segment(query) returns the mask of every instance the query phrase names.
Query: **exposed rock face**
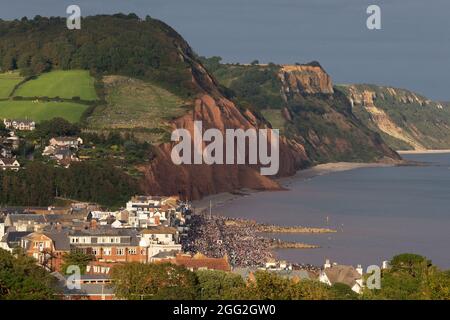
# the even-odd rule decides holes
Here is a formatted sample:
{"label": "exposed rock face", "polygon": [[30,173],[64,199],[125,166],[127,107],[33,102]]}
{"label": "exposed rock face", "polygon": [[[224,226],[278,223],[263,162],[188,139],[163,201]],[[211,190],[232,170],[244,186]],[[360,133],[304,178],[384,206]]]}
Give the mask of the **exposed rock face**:
{"label": "exposed rock face", "polygon": [[350,85],[341,87],[351,102],[353,111],[365,124],[374,130],[383,133],[392,147],[398,149],[412,149],[417,150],[450,148],[450,108],[442,103],[433,101],[408,90],[389,87],[370,85]]}
{"label": "exposed rock face", "polygon": [[[290,125],[296,128],[288,135],[280,137],[280,166],[278,176],[292,175],[298,170],[314,163],[330,161],[371,161],[385,157],[398,160],[398,155],[386,145],[380,137],[363,126],[351,112],[350,102],[342,95],[338,95],[334,92],[331,79],[319,64],[281,66],[278,76],[282,83],[280,94],[284,97],[286,106],[279,111]],[[240,188],[265,189],[280,189],[279,185],[269,177],[260,175],[258,165],[173,165],[170,155],[174,143],[165,143],[158,148],[156,159],[148,166],[141,168],[145,176],[143,188],[146,192],[156,194],[179,194],[190,199],[198,199],[206,195],[234,190]],[[216,81],[188,51],[180,49],[180,57],[191,65],[193,83],[201,93],[195,98],[193,109],[183,116],[172,122],[173,129],[178,128],[187,129],[193,137],[194,121],[201,120],[203,124],[203,129],[216,128],[223,132],[227,129],[236,129],[263,128],[267,127],[267,122],[248,110],[243,110],[224,97],[217,87]]]}
{"label": "exposed rock face", "polygon": [[[352,115],[335,111],[332,106],[335,97],[331,79],[318,63],[312,63],[307,65],[283,66],[278,75],[282,83],[282,95],[287,103],[303,96],[314,95],[320,96],[313,102],[323,103],[329,111],[321,116],[326,126],[336,127],[336,123],[345,131],[337,135],[323,134],[320,129],[312,127],[306,134],[299,131],[291,136],[281,136],[280,141],[280,165],[278,176],[292,175],[299,169],[319,161],[331,161],[347,158],[346,154],[358,145],[364,145],[369,152],[355,153],[354,160],[360,160],[386,157],[397,158],[396,154],[386,146],[384,142],[366,128],[362,129],[360,124]],[[150,164],[141,168],[144,175],[142,186],[146,192],[154,194],[177,194],[190,199],[198,199],[206,195],[243,188],[262,189],[279,189],[280,185],[269,177],[260,175],[259,165],[174,165],[170,157],[172,148],[175,143],[166,143],[158,146],[156,159]],[[187,129],[193,138],[194,121],[202,120],[204,130],[214,127],[224,133],[226,129],[237,129],[264,128],[268,126],[267,121],[248,110],[243,110],[226,98],[218,88],[218,83],[195,57],[190,48],[184,41],[178,47],[179,58],[189,66],[192,76],[192,83],[198,93],[193,100],[193,107],[188,113],[172,122],[173,129],[180,128]],[[297,116],[287,107],[282,110],[287,121],[295,122]],[[350,132],[356,132],[357,138],[352,142],[347,141]],[[318,101],[325,98],[326,102]]]}
{"label": "exposed rock face", "polygon": [[[386,145],[382,139],[361,124],[351,111],[351,101],[341,94],[334,91],[331,78],[317,61],[306,65],[285,65],[280,68],[278,76],[281,80],[283,97],[288,107],[282,109],[282,115],[288,122],[293,124],[297,133],[293,134],[293,128],[288,138],[303,146],[311,163],[316,163],[326,161],[372,161],[379,158],[388,157],[395,159],[399,159],[398,155]],[[366,98],[369,104],[372,97],[368,94]]]}
{"label": "exposed rock face", "polygon": [[[280,189],[279,185],[269,177],[260,175],[259,166],[241,165],[208,165],[204,164],[198,165],[173,165],[170,155],[174,144],[166,143],[159,147],[157,157],[150,166],[142,168],[145,176],[144,190],[153,194],[179,194],[190,199],[198,199],[205,195],[235,190],[241,188],[246,188],[272,190]],[[216,128],[223,132],[227,129],[241,128],[245,130],[252,128],[256,128],[260,126],[255,116],[251,112],[241,113],[232,102],[222,97],[217,99],[205,94],[197,99],[193,110],[173,123],[173,128],[183,128],[188,130],[193,138],[194,121],[202,120],[204,130],[211,128]],[[306,155],[302,146],[291,143],[282,137],[280,141],[280,175],[289,175],[295,173],[306,159]]]}
{"label": "exposed rock face", "polygon": [[[280,189],[279,184],[267,176],[260,175],[259,165],[208,165],[204,164],[198,165],[174,165],[171,159],[171,150],[175,143],[165,143],[158,147],[156,159],[150,165],[140,168],[145,177],[141,186],[146,192],[154,194],[177,194],[190,199],[198,199],[209,194],[231,191],[241,188],[246,188],[270,190]],[[180,128],[187,129],[193,138],[194,126],[194,121],[202,120],[203,130],[215,128],[224,133],[226,129],[238,129],[263,128],[267,125],[248,110],[243,111],[236,107],[234,103],[224,97],[217,88],[215,79],[207,72],[201,64],[192,57],[189,50],[180,50],[180,55],[183,60],[190,63],[192,72],[192,81],[201,93],[195,99],[193,109],[183,116],[172,122],[173,129]],[[308,161],[304,148],[299,144],[281,137],[280,142],[280,163],[279,176],[292,175]]]}
{"label": "exposed rock face", "polygon": [[310,63],[312,64],[298,65],[284,65],[281,67],[279,76],[283,84],[284,92],[285,96],[289,96],[293,94],[318,94],[316,93],[331,94],[334,92],[331,78],[318,63]]}

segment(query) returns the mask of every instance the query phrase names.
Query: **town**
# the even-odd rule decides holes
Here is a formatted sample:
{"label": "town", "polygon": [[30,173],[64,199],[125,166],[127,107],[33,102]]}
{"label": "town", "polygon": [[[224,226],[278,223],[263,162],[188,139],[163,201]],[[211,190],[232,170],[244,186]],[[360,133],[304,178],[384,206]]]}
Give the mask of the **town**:
{"label": "town", "polygon": [[[344,283],[355,293],[362,293],[363,285],[363,268],[331,263],[328,259],[323,266],[293,264],[276,259],[272,249],[281,248],[309,249],[317,246],[298,243],[291,243],[265,237],[260,234],[272,230],[291,232],[335,232],[329,229],[294,227],[285,228],[278,226],[260,225],[253,221],[223,217],[204,210],[197,212],[190,202],[177,196],[136,195],[117,210],[112,210],[93,202],[71,201],[67,206],[9,206],[0,208],[0,248],[12,253],[19,251],[34,259],[38,265],[52,274],[60,284],[63,299],[78,299],[107,300],[115,298],[111,273],[115,266],[135,262],[144,264],[169,263],[182,266],[192,271],[201,270],[216,270],[237,275],[248,281],[254,281],[255,273],[262,269],[293,281],[314,280],[330,286],[336,283]],[[36,122],[26,119],[4,119],[0,164],[3,170],[17,171],[23,168],[16,157],[17,151],[27,137],[26,133],[36,131]],[[78,156],[84,142],[80,136],[48,136],[41,152],[42,158],[51,161],[57,166],[68,169],[73,163],[83,161],[86,157]],[[67,284],[71,274],[64,271],[72,253],[86,258],[84,274],[77,281],[77,289],[69,289]]]}
{"label": "town", "polygon": [[[235,317],[248,300],[265,300],[256,306],[270,306],[274,300],[431,300],[450,299],[450,278],[447,242],[450,219],[446,218],[449,157],[445,156],[450,144],[450,103],[440,98],[436,101],[406,89],[380,85],[386,81],[402,85],[423,77],[399,70],[417,70],[422,62],[428,72],[434,59],[439,72],[445,63],[423,54],[423,59],[407,59],[413,43],[393,51],[383,50],[391,64],[377,64],[375,75],[354,65],[371,65],[370,59],[361,59],[359,50],[338,50],[342,43],[348,49],[349,30],[332,34],[338,46],[327,46],[325,63],[335,75],[330,74],[318,61],[293,62],[316,55],[317,44],[323,48],[323,31],[324,19],[312,18],[321,26],[285,25],[282,34],[261,27],[277,20],[264,14],[251,15],[263,20],[253,26],[238,22],[240,12],[244,21],[261,6],[238,7],[233,14],[202,15],[203,31],[220,24],[219,18],[233,18],[222,27],[257,51],[238,53],[213,31],[192,46],[181,36],[191,31],[182,28],[185,15],[174,14],[175,8],[165,8],[167,21],[177,21],[176,29],[148,14],[158,16],[158,7],[141,5],[136,14],[129,8],[109,8],[127,13],[89,15],[101,10],[99,3],[85,11],[75,5],[68,7],[69,18],[55,16],[62,7],[58,3],[51,8],[52,16],[45,17],[45,6],[4,14],[0,23],[0,300],[245,300],[230,312]],[[293,21],[307,24],[307,5],[296,11],[290,6],[277,6],[282,23]],[[227,50],[212,50],[225,56],[201,57],[203,39],[228,46]],[[368,29],[380,29],[377,7],[370,6]],[[343,78],[335,63],[348,62],[342,69],[355,74],[351,83],[334,82]],[[191,1],[187,9],[201,14],[207,5],[203,1],[197,9]],[[164,303],[157,302],[151,312],[164,311]],[[243,31],[260,31],[247,40]],[[262,57],[258,40],[270,54]],[[183,315],[188,304],[177,303]],[[367,83],[366,79],[375,79],[379,85]],[[300,44],[289,56],[289,47]],[[118,308],[100,308],[101,313]],[[426,91],[418,82],[414,88]],[[421,155],[425,151],[439,155]],[[332,317],[336,308],[328,308]],[[418,52],[425,46],[419,41]]]}
{"label": "town", "polygon": [[[114,299],[114,291],[110,285],[112,281],[110,274],[114,266],[131,262],[147,264],[167,262],[183,266],[191,271],[200,270],[217,270],[234,273],[250,281],[257,270],[266,270],[286,278],[300,280],[316,280],[331,285],[338,282],[347,284],[354,292],[360,293],[363,287],[363,268],[333,264],[328,260],[322,268],[308,265],[297,265],[274,259],[270,251],[270,246],[264,246],[265,241],[261,241],[246,228],[240,229],[232,219],[200,213],[194,213],[189,202],[182,201],[177,197],[145,196],[134,196],[118,211],[105,211],[96,204],[76,202],[67,208],[57,207],[0,207],[1,220],[0,227],[0,248],[13,253],[18,250],[35,259],[38,265],[50,272],[61,281],[63,288],[70,274],[63,273],[64,260],[71,252],[91,257],[84,273],[79,280],[79,290],[65,290],[63,295],[64,299]],[[226,226],[233,226],[229,231]]]}

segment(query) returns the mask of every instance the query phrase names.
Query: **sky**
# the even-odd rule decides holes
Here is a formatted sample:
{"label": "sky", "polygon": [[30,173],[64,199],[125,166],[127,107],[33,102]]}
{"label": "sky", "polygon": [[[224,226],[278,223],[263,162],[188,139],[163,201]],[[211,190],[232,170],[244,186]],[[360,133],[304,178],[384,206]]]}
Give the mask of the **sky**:
{"label": "sky", "polygon": [[[38,14],[44,16],[67,16],[66,9],[69,4],[79,5],[83,16],[96,14],[127,13],[133,12],[142,17],[149,15],[170,24],[185,38],[200,56],[221,56],[224,62],[248,63],[254,60],[284,64],[299,62],[304,63],[314,60],[319,61],[336,83],[372,83],[409,89],[436,100],[450,101],[450,0],[211,0],[12,0],[0,0],[0,18],[6,20],[20,18],[24,16],[33,17]],[[375,4],[381,7],[381,30],[367,30],[367,6]]]}

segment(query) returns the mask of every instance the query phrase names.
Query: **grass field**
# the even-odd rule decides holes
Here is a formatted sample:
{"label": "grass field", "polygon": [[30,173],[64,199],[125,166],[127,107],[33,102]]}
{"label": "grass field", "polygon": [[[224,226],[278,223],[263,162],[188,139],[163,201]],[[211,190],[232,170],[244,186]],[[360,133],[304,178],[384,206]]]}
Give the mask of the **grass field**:
{"label": "grass field", "polygon": [[[139,128],[162,132],[166,129],[168,120],[178,117],[186,113],[186,108],[183,107],[184,101],[179,97],[160,87],[153,84],[121,76],[105,76],[103,79],[106,95],[107,105],[97,107],[91,117],[88,118],[89,127],[93,129],[134,129]],[[153,141],[160,139],[160,134],[156,134],[149,139]]]}
{"label": "grass field", "polygon": [[17,72],[9,72],[7,73],[0,73],[0,99],[4,99],[9,97],[10,94],[13,90],[15,86],[23,80],[23,77]]}
{"label": "grass field", "polygon": [[38,122],[51,119],[55,117],[61,117],[71,122],[76,122],[80,120],[81,116],[88,106],[76,103],[62,102],[43,102],[21,101],[0,101],[0,119],[7,118],[24,119],[26,118]]}
{"label": "grass field", "polygon": [[70,99],[77,96],[84,100],[94,100],[98,99],[94,85],[94,79],[90,76],[89,71],[83,70],[75,70],[61,71],[61,70],[42,74],[36,79],[28,81],[19,87],[14,94],[15,96],[30,97],[47,97],[52,98],[57,97]]}

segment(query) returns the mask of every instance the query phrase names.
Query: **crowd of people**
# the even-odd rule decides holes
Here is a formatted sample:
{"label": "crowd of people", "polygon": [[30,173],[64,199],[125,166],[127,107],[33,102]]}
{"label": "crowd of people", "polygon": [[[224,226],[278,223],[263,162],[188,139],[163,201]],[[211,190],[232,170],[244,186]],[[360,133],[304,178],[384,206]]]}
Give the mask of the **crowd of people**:
{"label": "crowd of people", "polygon": [[270,240],[258,235],[256,230],[248,224],[244,224],[227,217],[199,214],[195,214],[191,216],[189,224],[190,229],[187,236],[182,240],[183,250],[186,252],[199,252],[207,256],[219,258],[227,255],[231,264],[236,267],[244,267],[263,266],[268,260],[273,258],[271,250],[271,245]]}

